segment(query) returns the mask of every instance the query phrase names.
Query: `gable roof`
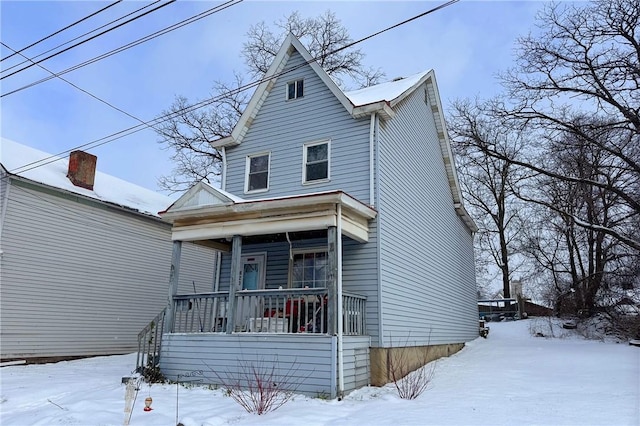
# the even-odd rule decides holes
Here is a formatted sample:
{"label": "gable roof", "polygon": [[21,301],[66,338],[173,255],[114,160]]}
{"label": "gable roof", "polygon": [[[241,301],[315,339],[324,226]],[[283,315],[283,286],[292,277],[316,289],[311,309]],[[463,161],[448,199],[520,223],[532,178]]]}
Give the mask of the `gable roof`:
{"label": "gable roof", "polygon": [[[66,158],[56,157],[44,152],[5,138],[0,138],[0,165],[9,175],[52,187],[62,191],[76,194],[110,204],[145,215],[159,217],[158,212],[167,208],[173,200],[169,197],[96,170],[94,185],[94,189],[90,190],[76,186],[67,178],[68,164]],[[33,162],[33,166],[23,167]]]}
{"label": "gable roof", "polygon": [[387,82],[352,91],[344,93],[354,105],[359,106],[381,102],[387,102],[392,107],[404,98],[424,82],[429,74],[433,74],[432,70],[421,72],[405,78],[400,78]]}
{"label": "gable roof", "polygon": [[462,195],[455,169],[453,157],[434,71],[430,70],[418,73],[411,76],[344,93],[295,36],[289,34],[274,59],[230,136],[210,142],[214,148],[230,147],[240,144],[267,97],[275,85],[276,80],[282,71],[293,52],[297,51],[311,68],[349,113],[355,118],[364,117],[376,112],[382,119],[392,119],[395,115],[393,108],[422,85],[426,83],[428,99],[436,126],[441,151],[454,204],[456,211],[470,230],[474,233],[478,228],[463,206]]}
{"label": "gable roof", "polygon": [[161,215],[170,211],[173,212],[187,211],[203,207],[208,207],[228,205],[245,201],[245,200],[221,189],[215,187],[204,181],[200,181],[183,194],[174,203],[167,207],[165,211],[160,212]]}

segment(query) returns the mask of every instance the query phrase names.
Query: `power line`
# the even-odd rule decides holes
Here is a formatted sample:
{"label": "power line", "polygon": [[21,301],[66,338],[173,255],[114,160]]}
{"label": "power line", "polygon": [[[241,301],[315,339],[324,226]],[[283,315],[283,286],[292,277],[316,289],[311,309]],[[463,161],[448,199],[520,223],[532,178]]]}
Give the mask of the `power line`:
{"label": "power line", "polygon": [[[324,54],[303,62],[289,69],[282,71],[270,76],[266,76],[220,95],[206,99],[181,109],[155,118],[149,121],[148,127],[156,125],[169,120],[180,114],[187,113],[221,100],[227,97],[258,86],[264,82],[274,79],[292,72],[298,69],[327,56],[331,55],[395,28],[408,23],[442,9],[460,1],[458,0],[451,0],[436,7],[372,34],[357,40],[349,44]],[[53,162],[60,160],[62,155],[65,155],[72,151],[84,148],[91,149],[109,143],[140,131],[144,129],[146,125],[136,125],[103,137],[53,155],[17,168],[10,171],[10,173],[22,173]]]}
{"label": "power line", "polygon": [[3,58],[0,61],[1,62],[38,44],[66,30],[94,16],[114,6],[123,0],[116,0],[116,1],[94,12],[89,15],[84,17],[49,35],[23,48],[18,50]]}
{"label": "power line", "polygon": [[168,2],[158,6],[156,8],[152,9],[130,19],[115,26],[105,30],[84,40],[79,42],[60,51],[48,56],[22,68],[4,76],[0,77],[0,80],[10,77],[25,70],[30,68],[35,65],[48,60],[63,53],[98,37],[136,20],[145,16],[166,6],[175,2],[177,0],[169,0]]}
{"label": "power line", "polygon": [[[47,50],[43,52],[31,57],[31,59],[35,59],[40,57],[63,46],[73,42],[97,31],[121,20],[125,18],[141,11],[152,6],[161,1],[162,0],[155,0],[155,1],[142,7],[137,9],[109,22],[98,27],[92,30],[78,36]],[[8,72],[9,70],[18,67],[30,61],[26,60],[11,66],[7,68],[0,70],[0,73]]]}
{"label": "power line", "polygon": [[[70,85],[80,91],[84,93],[117,111],[118,111],[143,124],[148,125],[146,122],[131,114],[119,108],[97,96],[84,89],[83,89],[70,81],[60,76],[56,76],[53,72],[41,65],[34,62],[34,64],[49,73]],[[13,49],[2,41],[0,41],[0,44],[8,49],[21,56],[29,61],[33,62],[32,58],[29,58],[23,54]]]}
{"label": "power line", "polygon": [[[228,0],[226,2],[170,26],[132,42],[86,61],[82,63],[57,73],[56,76],[62,75],[98,61],[143,43],[187,25],[242,2],[244,0]],[[0,97],[4,97],[34,86],[54,78],[53,76],[50,76],[1,95]],[[0,77],[2,79],[9,76]]]}

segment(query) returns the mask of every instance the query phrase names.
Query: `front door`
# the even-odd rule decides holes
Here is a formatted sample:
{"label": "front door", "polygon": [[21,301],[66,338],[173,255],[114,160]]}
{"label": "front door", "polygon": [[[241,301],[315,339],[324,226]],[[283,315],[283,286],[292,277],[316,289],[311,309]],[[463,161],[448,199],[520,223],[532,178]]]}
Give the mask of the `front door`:
{"label": "front door", "polygon": [[[263,252],[262,254],[243,255],[241,258],[240,279],[242,286],[241,290],[263,290],[265,286],[265,265],[266,256]],[[238,309],[238,325],[244,330],[252,331],[253,326],[258,320],[255,318],[260,318],[263,316],[262,307],[262,297],[247,294],[242,296],[239,300]]]}
{"label": "front door", "polygon": [[241,257],[241,274],[242,290],[259,290],[264,289],[265,267],[265,254],[258,254],[256,255],[246,255]]}

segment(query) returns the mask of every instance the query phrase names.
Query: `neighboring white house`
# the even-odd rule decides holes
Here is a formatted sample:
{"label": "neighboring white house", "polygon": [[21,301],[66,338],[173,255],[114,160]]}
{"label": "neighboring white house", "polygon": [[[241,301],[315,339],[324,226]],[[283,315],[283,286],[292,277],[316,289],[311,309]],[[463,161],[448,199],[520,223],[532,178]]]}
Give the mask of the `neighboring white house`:
{"label": "neighboring white house", "polygon": [[[249,363],[259,363],[286,375],[294,371],[301,392],[336,396],[369,383],[379,384],[388,381],[391,367],[387,362],[399,353],[415,368],[427,358],[451,354],[479,335],[473,246],[475,225],[463,206],[434,72],[428,71],[353,92],[343,92],[294,36],[288,36],[230,136],[213,142],[224,158],[221,190],[200,182],[160,215],[173,223],[174,245],[196,241],[223,249],[220,279],[213,294],[183,295],[172,284],[158,366],[167,377],[173,380],[199,369],[210,383],[220,383],[220,376],[242,377]],[[181,274],[188,270],[179,259],[173,259]]]}
{"label": "neighboring white house", "polygon": [[[0,344],[2,360],[64,358],[133,352],[138,348],[137,335],[166,305],[172,247],[170,225],[161,221],[157,213],[167,208],[173,199],[95,170],[97,157],[80,151],[72,152],[69,161],[3,138],[0,147],[0,317]],[[211,291],[215,273],[215,251],[189,243],[184,248],[185,270],[182,275],[181,292],[199,292]]]}

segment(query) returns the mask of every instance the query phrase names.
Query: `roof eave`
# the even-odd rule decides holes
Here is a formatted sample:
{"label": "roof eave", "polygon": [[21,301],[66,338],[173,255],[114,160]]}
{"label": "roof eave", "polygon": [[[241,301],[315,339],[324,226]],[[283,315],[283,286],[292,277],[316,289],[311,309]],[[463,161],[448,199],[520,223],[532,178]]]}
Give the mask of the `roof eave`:
{"label": "roof eave", "polygon": [[249,200],[238,202],[230,202],[225,204],[212,206],[204,206],[172,211],[167,211],[160,213],[160,217],[165,221],[172,222],[177,219],[195,219],[220,215],[227,215],[237,213],[248,213],[254,211],[265,212],[270,210],[283,209],[289,209],[301,206],[325,204],[340,204],[347,209],[354,212],[363,217],[370,219],[376,218],[377,211],[341,191],[327,192],[329,193],[303,195],[263,200]]}
{"label": "roof eave", "polygon": [[238,145],[239,143],[232,135],[226,137],[215,140],[209,143],[214,148],[218,149],[224,147],[230,147]]}
{"label": "roof eave", "polygon": [[372,113],[377,113],[382,119],[387,120],[392,119],[396,114],[387,101],[380,101],[378,102],[354,107],[351,115],[355,118],[359,118],[363,117],[368,116]]}
{"label": "roof eave", "polygon": [[38,187],[45,188],[48,190],[58,192],[74,198],[79,198],[114,209],[148,219],[160,222],[162,219],[158,213],[146,212],[125,205],[110,201],[103,200],[99,198],[89,196],[54,186],[28,178],[6,171],[8,178]]}

